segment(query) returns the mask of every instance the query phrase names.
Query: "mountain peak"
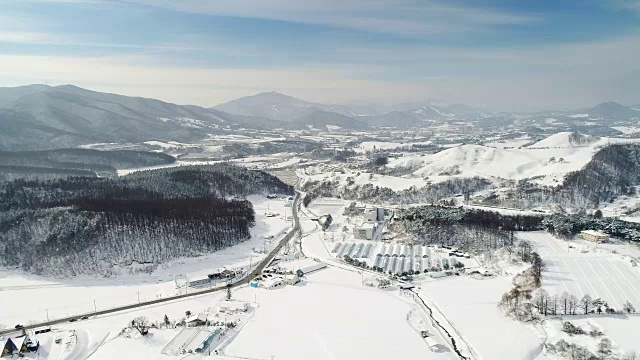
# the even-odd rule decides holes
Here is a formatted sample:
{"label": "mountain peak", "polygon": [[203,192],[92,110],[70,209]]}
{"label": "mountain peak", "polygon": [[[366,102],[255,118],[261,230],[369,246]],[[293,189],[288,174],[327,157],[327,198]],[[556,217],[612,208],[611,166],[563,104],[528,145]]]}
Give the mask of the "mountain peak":
{"label": "mountain peak", "polygon": [[608,102],[603,102],[595,106],[594,108],[625,108],[625,106],[613,101],[606,101]]}

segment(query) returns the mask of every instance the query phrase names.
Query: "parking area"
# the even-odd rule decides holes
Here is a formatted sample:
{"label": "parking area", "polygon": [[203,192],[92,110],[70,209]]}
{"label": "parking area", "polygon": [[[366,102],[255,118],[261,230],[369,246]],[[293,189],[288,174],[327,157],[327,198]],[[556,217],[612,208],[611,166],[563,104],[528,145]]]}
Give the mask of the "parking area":
{"label": "parking area", "polygon": [[590,295],[594,298],[601,298],[609,303],[614,309],[621,309],[623,304],[628,301],[635,305],[640,307],[640,269],[633,267],[628,259],[622,256],[603,249],[576,247],[570,242],[558,239],[550,234],[542,232],[520,232],[518,237],[531,243],[534,251],[538,252],[546,264],[547,268],[543,277],[543,287],[551,293],[560,294],[566,291],[580,298],[586,294]]}

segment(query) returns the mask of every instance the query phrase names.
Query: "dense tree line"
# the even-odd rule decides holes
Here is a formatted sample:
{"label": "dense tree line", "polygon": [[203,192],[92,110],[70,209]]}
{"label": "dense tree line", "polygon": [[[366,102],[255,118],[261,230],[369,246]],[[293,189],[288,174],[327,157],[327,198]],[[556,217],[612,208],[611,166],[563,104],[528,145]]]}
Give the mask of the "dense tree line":
{"label": "dense tree line", "polygon": [[560,237],[569,238],[582,231],[590,229],[603,231],[611,236],[629,241],[640,242],[640,224],[621,220],[617,218],[602,218],[595,216],[584,214],[554,214],[546,217],[542,222],[542,227],[546,230]]}
{"label": "dense tree line", "polygon": [[50,168],[26,166],[0,165],[0,182],[5,182],[18,179],[33,180],[51,180],[65,178],[75,176],[95,177],[97,176],[95,172],[90,170],[78,169]]}
{"label": "dense tree line", "polygon": [[[62,173],[62,168],[72,175],[85,176],[81,170],[93,177],[97,173],[101,175],[115,175],[117,169],[135,168],[175,163],[175,158],[166,154],[155,152],[134,151],[124,150],[104,151],[88,149],[56,149],[58,150],[38,151],[0,152],[0,178],[4,174],[16,174],[23,173],[28,178],[33,178],[36,173],[42,174],[44,180],[48,174],[52,176]],[[74,174],[73,170],[78,170]]]}
{"label": "dense tree line", "polygon": [[75,275],[85,273],[99,273],[105,275],[116,273],[123,267],[143,267],[151,269],[163,262],[182,256],[193,256],[222,249],[248,239],[255,220],[252,205],[242,197],[256,193],[275,193],[290,194],[294,189],[267,173],[225,164],[211,166],[174,168],[140,172],[118,178],[85,178],[79,177],[50,181],[34,181],[18,180],[0,185],[0,265],[15,267],[40,274]]}
{"label": "dense tree line", "polygon": [[504,215],[499,213],[477,209],[461,208],[433,205],[431,206],[413,207],[400,212],[397,216],[397,220],[393,225],[394,230],[413,235],[424,243],[434,243],[460,247],[470,250],[493,250],[506,246],[514,245],[514,231],[536,230],[541,228],[542,216],[528,215]]}
{"label": "dense tree line", "polygon": [[298,153],[308,153],[323,147],[321,143],[311,141],[293,140],[279,140],[275,141],[268,141],[255,144],[239,143],[226,144],[222,146],[222,149],[225,154],[229,154],[236,158],[258,155],[281,153],[289,153],[293,152]]}

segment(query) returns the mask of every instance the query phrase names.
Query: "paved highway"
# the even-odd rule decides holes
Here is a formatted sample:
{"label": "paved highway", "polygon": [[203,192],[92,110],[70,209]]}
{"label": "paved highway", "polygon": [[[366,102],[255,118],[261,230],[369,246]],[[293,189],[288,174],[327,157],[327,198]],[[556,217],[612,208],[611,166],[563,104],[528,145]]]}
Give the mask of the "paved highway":
{"label": "paved highway", "polygon": [[[205,294],[226,290],[226,286],[220,288],[208,289],[199,291],[195,291],[187,294],[182,294],[154,300],[140,302],[140,303],[122,306],[90,313],[79,314],[69,317],[61,318],[45,322],[26,325],[23,328],[28,329],[38,328],[67,322],[73,319],[79,320],[83,317],[88,317],[113,313],[126,310],[172,301]],[[266,258],[261,261],[245,280],[239,281],[231,285],[232,288],[240,286],[249,282],[263,271],[264,268],[269,264],[282,248],[287,243],[291,240],[300,229],[298,213],[301,199],[301,194],[297,191],[292,207],[292,214],[294,222],[294,227],[283,237],[275,248],[268,254]],[[0,335],[3,335],[16,332],[15,329],[0,330]]]}

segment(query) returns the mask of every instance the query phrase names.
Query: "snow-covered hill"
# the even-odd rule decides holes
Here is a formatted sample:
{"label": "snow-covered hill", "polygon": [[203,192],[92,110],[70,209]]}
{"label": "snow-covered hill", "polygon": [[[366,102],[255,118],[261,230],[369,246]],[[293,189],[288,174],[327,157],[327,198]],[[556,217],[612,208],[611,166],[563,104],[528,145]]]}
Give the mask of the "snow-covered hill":
{"label": "snow-covered hill", "polygon": [[640,140],[632,139],[598,138],[569,133],[560,133],[551,136],[526,148],[516,149],[500,149],[479,145],[463,145],[445,150],[435,154],[424,156],[420,155],[403,157],[389,160],[388,167],[413,169],[413,176],[430,177],[431,180],[444,179],[451,177],[469,177],[478,176],[488,178],[499,178],[515,180],[526,179],[531,179],[539,183],[551,185],[559,184],[567,173],[579,170],[590,161],[597,150],[608,144],[631,142],[636,142]]}

